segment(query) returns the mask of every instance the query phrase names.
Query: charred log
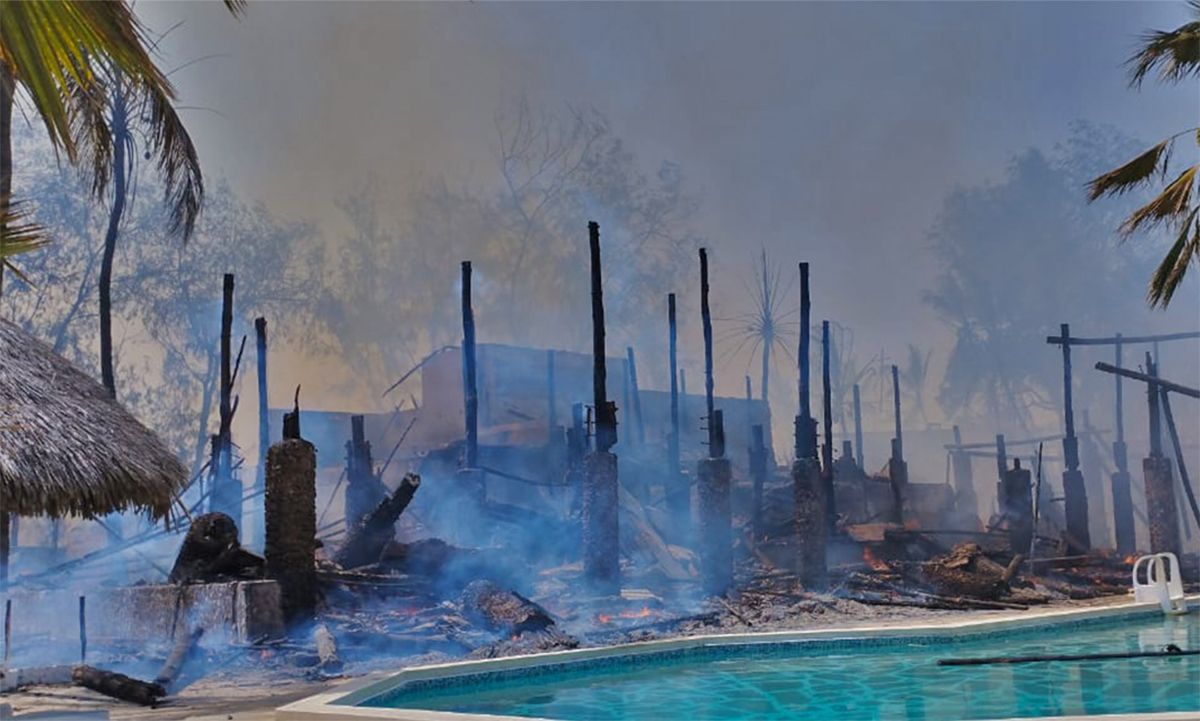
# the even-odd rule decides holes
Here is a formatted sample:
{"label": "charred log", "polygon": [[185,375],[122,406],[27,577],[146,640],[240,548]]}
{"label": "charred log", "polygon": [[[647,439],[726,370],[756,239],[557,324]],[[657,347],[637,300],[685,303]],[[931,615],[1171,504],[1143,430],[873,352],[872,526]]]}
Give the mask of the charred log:
{"label": "charred log", "polygon": [[555,621],[541,606],[513,591],[503,589],[490,581],[480,580],[468,585],[461,596],[464,615],[473,621],[510,637],[518,636],[530,632],[538,633],[551,630],[555,625]]}
{"label": "charred log", "polygon": [[197,628],[191,632],[179,635],[171,652],[155,679],[154,683],[159,685],[165,689],[170,689],[179,676],[188,660],[193,656],[198,643],[204,632],[204,628]]}
{"label": "charred log", "polygon": [[353,529],[333,560],[344,568],[354,568],[378,561],[386,545],[393,540],[395,533],[394,524],[412,500],[420,484],[420,476],[410,473],[403,479],[395,492],[386,498]]}
{"label": "charred log", "polygon": [[72,677],[75,684],[113,698],[146,706],[153,706],[167,693],[164,687],[157,683],[148,683],[122,674],[85,665],[80,665],[73,670]]}
{"label": "charred log", "polygon": [[942,594],[948,596],[967,596],[994,601],[1008,590],[1008,569],[986,557],[977,543],[963,543],[957,545],[947,554],[922,565],[922,572],[928,582]]}

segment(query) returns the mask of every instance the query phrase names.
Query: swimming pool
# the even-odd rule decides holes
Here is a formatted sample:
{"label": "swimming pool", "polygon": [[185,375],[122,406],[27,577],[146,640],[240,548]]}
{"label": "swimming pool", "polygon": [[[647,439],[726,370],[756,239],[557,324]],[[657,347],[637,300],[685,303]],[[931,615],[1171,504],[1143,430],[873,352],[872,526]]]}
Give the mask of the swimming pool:
{"label": "swimming pool", "polygon": [[925,628],[891,629],[885,633],[800,634],[791,639],[772,634],[658,643],[659,648],[579,657],[582,652],[552,653],[533,665],[516,658],[495,666],[465,664],[447,674],[416,674],[392,684],[373,684],[333,702],[350,716],[366,718],[454,718],[457,714],[555,719],[565,721],[691,720],[734,721],[859,721],[893,719],[932,721],[1200,711],[1200,656],[957,667],[938,666],[937,659],[1161,650],[1169,642],[1185,649],[1200,649],[1200,617],[1167,617],[1157,611],[1127,609],[1122,613],[1071,613],[1050,615],[1042,623],[967,624],[955,630]]}

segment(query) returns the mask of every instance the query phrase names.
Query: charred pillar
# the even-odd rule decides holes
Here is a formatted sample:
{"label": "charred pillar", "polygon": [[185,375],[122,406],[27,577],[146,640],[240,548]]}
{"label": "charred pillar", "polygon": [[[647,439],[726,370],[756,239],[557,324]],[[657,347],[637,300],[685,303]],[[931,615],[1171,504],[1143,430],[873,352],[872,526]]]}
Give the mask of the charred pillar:
{"label": "charred pillar", "polygon": [[714,409],[713,336],[709,296],[709,285],[707,251],[702,247],[699,252],[701,279],[701,316],[703,328],[705,359],[705,383],[709,455],[698,463],[697,494],[699,520],[697,533],[703,589],[709,595],[723,595],[732,584],[731,465],[725,454],[725,437],[722,411]]}
{"label": "charred pillar", "polygon": [[822,483],[825,496],[826,532],[830,537],[835,533],[837,516],[834,486],[832,423],[831,374],[829,321],[822,321],[823,436],[822,453]]}
{"label": "charred pillar", "polygon": [[1013,468],[1006,470],[1004,477],[1004,502],[1003,513],[1006,518],[1010,545],[1013,554],[1027,554],[1031,546],[1034,531],[1033,514],[1032,481],[1031,470],[1021,467],[1020,458],[1014,458]]}
{"label": "charred pillar", "polygon": [[891,440],[891,453],[888,464],[889,478],[893,500],[893,522],[898,523],[903,523],[903,507],[905,492],[908,481],[908,473],[907,464],[904,459],[899,380],[897,366],[891,365],[891,371],[893,390],[894,436]]}
{"label": "charred pillar", "polygon": [[348,532],[357,527],[364,517],[374,510],[387,495],[386,489],[375,474],[370,442],[365,439],[364,416],[356,415],[351,417],[351,439],[346,445],[346,482],[344,499],[346,528]]}
{"label": "charred pillar", "polygon": [[676,295],[671,292],[668,296],[668,316],[669,336],[668,353],[670,381],[670,428],[668,438],[668,449],[665,500],[670,519],[675,526],[677,538],[681,539],[688,534],[690,526],[690,492],[682,474],[681,455],[680,379],[682,378],[682,370],[677,368],[677,340]]}
{"label": "charred pillar", "polygon": [[955,484],[955,503],[960,512],[964,513],[970,518],[978,518],[978,501],[973,482],[973,471],[970,457],[962,447],[962,436],[959,428],[956,424],[953,428],[954,444],[956,448],[950,453],[952,471]]}
{"label": "charred pillar", "polygon": [[265,510],[266,539],[265,554],[267,574],[280,583],[281,604],[285,619],[290,623],[311,617],[316,605],[318,591],[315,560],[316,536],[315,482],[316,470],[315,446],[299,437],[298,413],[293,421],[285,416],[283,441],[270,447],[267,454]]}
{"label": "charred pillar", "polygon": [[752,481],[752,510],[751,515],[753,534],[756,541],[762,539],[764,534],[763,521],[763,491],[767,476],[768,455],[764,437],[764,427],[760,424],[756,424],[751,427],[752,439],[749,452],[749,468]]}
{"label": "charred pillar", "polygon": [[854,440],[855,458],[856,464],[860,469],[865,470],[861,408],[860,389],[859,384],[854,384],[852,390],[853,398]]}
{"label": "charred pillar", "polygon": [[266,457],[270,445],[268,380],[267,373],[267,320],[263,317],[257,317],[255,321],[256,345],[258,407],[258,451],[259,461],[255,477],[249,538],[252,547],[261,549],[264,541],[264,516],[263,495],[265,491]]}
{"label": "charred pillar", "polygon": [[826,537],[826,503],[817,455],[816,423],[811,415],[810,394],[810,347],[811,305],[809,291],[809,263],[800,263],[801,312],[798,353],[798,376],[799,411],[794,424],[794,460],[792,472],[797,551],[795,559],[795,571],[802,585],[809,590],[824,589],[827,585]]}
{"label": "charred pillar", "polygon": [[[1151,552],[1170,552],[1180,556],[1182,546],[1180,534],[1178,509],[1174,491],[1174,483],[1171,460],[1163,455],[1161,445],[1161,435],[1159,391],[1156,383],[1147,383],[1150,441],[1150,454],[1143,462],[1146,502]],[[1147,376],[1157,378],[1157,366],[1148,352],[1146,358]]]}
{"label": "charred pillar", "polygon": [[627,357],[632,403],[631,408],[639,446],[645,444],[645,429],[643,417],[637,371],[636,356],[632,347],[627,347]]}
{"label": "charred pillar", "polygon": [[620,589],[617,458],[610,450],[616,442],[616,408],[607,398],[605,332],[600,240],[598,223],[589,222],[593,335],[593,385],[595,416],[595,451],[588,457],[582,505],[584,578],[594,591],[607,595],[617,595]]}
{"label": "charred pillar", "polygon": [[233,477],[231,427],[233,415],[232,392],[232,354],[231,341],[233,310],[234,274],[225,274],[223,280],[223,294],[221,318],[220,350],[219,426],[214,449],[214,471],[210,510],[224,513],[232,518],[240,528],[242,522],[242,500],[243,490],[240,483]]}
{"label": "charred pillar", "polygon": [[486,501],[486,488],[483,481],[483,474],[478,468],[478,422],[479,400],[477,382],[475,323],[472,302],[472,266],[470,261],[462,261],[461,266],[461,309],[463,330],[462,359],[465,435],[462,465],[457,475],[459,487],[473,503],[482,506]]}
{"label": "charred pillar", "polygon": [[1082,473],[1079,469],[1078,439],[1075,432],[1072,396],[1072,374],[1069,324],[1061,324],[1064,390],[1064,419],[1065,427],[1063,443],[1065,469],[1063,473],[1064,505],[1068,551],[1070,555],[1086,553],[1091,547],[1089,529],[1086,490]]}
{"label": "charred pillar", "polygon": [[[1132,496],[1132,481],[1128,469],[1128,455],[1125,441],[1123,417],[1123,377],[1115,373],[1115,421],[1116,425],[1115,438],[1112,447],[1115,469],[1112,475],[1112,499],[1114,532],[1118,553],[1124,556],[1134,555],[1136,551],[1136,536]],[[1122,349],[1121,334],[1116,334],[1116,342],[1114,346],[1114,362],[1117,369],[1122,367]]]}

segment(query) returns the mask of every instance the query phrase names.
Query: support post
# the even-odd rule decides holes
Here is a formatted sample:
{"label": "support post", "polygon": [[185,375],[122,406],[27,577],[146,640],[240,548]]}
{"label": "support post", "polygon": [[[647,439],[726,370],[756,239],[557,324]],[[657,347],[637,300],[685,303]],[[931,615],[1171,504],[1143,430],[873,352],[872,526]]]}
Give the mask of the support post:
{"label": "support post", "polygon": [[1007,471],[1007,464],[1005,438],[1003,434],[996,434],[996,449],[997,477],[997,507],[1002,514],[1006,503],[1004,494],[1005,490],[1005,475]]}
{"label": "support post", "polygon": [[[1147,386],[1150,450],[1150,454],[1143,462],[1146,503],[1151,551],[1155,553],[1170,552],[1180,556],[1182,547],[1180,532],[1178,510],[1174,492],[1174,484],[1171,461],[1162,454],[1160,420],[1159,389],[1156,383],[1150,382]],[[1150,353],[1145,353],[1146,375],[1157,380],[1157,368]]]}
{"label": "support post", "polygon": [[250,542],[253,548],[261,549],[264,542],[264,515],[263,496],[265,489],[266,456],[270,445],[268,380],[267,371],[267,319],[258,316],[255,320],[258,404],[258,452],[259,460],[254,483],[254,498],[251,502]]}
{"label": "support post", "polygon": [[[973,471],[970,456],[960,448],[951,452],[951,463],[955,485],[956,504],[960,511],[966,513],[970,518],[978,519],[978,501],[973,482]],[[962,438],[960,429],[956,424],[953,428],[954,443],[957,447],[962,445]]]}
{"label": "support post", "polygon": [[298,437],[298,422],[285,423],[285,438],[268,449],[266,478],[265,513],[266,534],[265,557],[267,575],[279,582],[283,615],[288,623],[301,622],[313,616],[318,596],[315,560],[316,517],[315,496],[316,454],[313,444]]}
{"label": "support post", "polygon": [[1091,547],[1088,521],[1087,498],[1083,476],[1079,469],[1078,439],[1075,432],[1072,389],[1071,350],[1069,323],[1061,325],[1064,391],[1064,421],[1065,429],[1063,443],[1065,469],[1063,473],[1064,505],[1069,556],[1087,553]]}
{"label": "support post", "polygon": [[[730,589],[733,579],[731,509],[731,465],[726,457],[710,457],[700,461],[697,481],[699,520],[697,538],[699,548],[702,588],[707,595],[722,596]],[[710,424],[719,428],[722,424],[722,412],[718,409],[714,413],[715,423]]]}
{"label": "support post", "polygon": [[799,375],[798,382],[799,412],[795,422],[795,457],[817,459],[816,422],[812,415],[810,393],[810,351],[811,304],[809,288],[809,264],[803,261],[799,266],[800,279],[801,311],[798,352]]}
{"label": "support post", "polygon": [[1027,553],[1033,540],[1034,529],[1033,514],[1032,479],[1031,470],[1021,467],[1019,458],[1014,457],[1014,467],[1006,471],[1004,479],[1004,493],[1005,503],[1003,511],[1006,518],[1011,549],[1014,555]]}
{"label": "support post", "polygon": [[[1128,453],[1125,441],[1123,414],[1123,377],[1119,374],[1115,374],[1115,438],[1112,448],[1115,470],[1111,477],[1112,489],[1113,526],[1117,550],[1123,557],[1136,554],[1136,535],[1132,496],[1132,480],[1128,467]],[[1114,347],[1114,365],[1121,369],[1123,361],[1123,350],[1122,335],[1117,332]]]}
{"label": "support post", "polygon": [[479,404],[477,384],[475,327],[472,303],[472,266],[470,261],[463,261],[461,265],[461,308],[463,332],[462,351],[462,359],[465,423],[465,447],[463,466],[468,469],[478,468],[478,408]]}
{"label": "support post", "polygon": [[682,376],[682,370],[677,368],[677,338],[676,295],[671,292],[668,296],[668,324],[669,328],[668,351],[670,382],[670,429],[668,437],[668,471],[666,477],[665,497],[669,515],[680,539],[687,535],[690,525],[690,492],[682,475],[681,456],[680,380]]}
{"label": "support post", "polygon": [[388,496],[387,490],[375,474],[370,442],[365,438],[364,415],[351,416],[351,439],[346,445],[346,480],[344,500],[344,510],[347,535]]}
{"label": "support post", "polygon": [[831,373],[829,321],[822,321],[823,434],[822,453],[822,474],[823,490],[825,495],[826,533],[831,536],[835,533],[837,516],[834,486],[831,387]]}
{"label": "support post", "polygon": [[618,595],[620,590],[618,495],[618,461],[611,449],[616,442],[616,408],[607,400],[605,330],[599,224],[589,221],[593,334],[593,390],[596,418],[596,450],[588,457],[582,505],[584,578],[594,591],[602,595]]}
{"label": "support post", "polygon": [[1169,400],[1169,392],[1164,388],[1159,388],[1162,414],[1168,428],[1168,433],[1172,443],[1176,461],[1179,471],[1181,483],[1190,507],[1196,526],[1200,529],[1200,506],[1197,501],[1186,466],[1181,441],[1173,417]]}
{"label": "support post", "polygon": [[713,446],[715,439],[714,407],[713,334],[709,301],[709,285],[707,248],[699,248],[701,283],[701,316],[702,320],[705,362],[705,381],[706,419],[708,431],[709,457],[719,457],[714,451]]}
{"label": "support post", "polygon": [[242,524],[243,491],[240,484],[233,478],[231,426],[233,414],[232,395],[232,352],[231,343],[234,291],[234,274],[228,273],[223,276],[223,290],[221,320],[220,349],[219,427],[214,450],[214,465],[213,484],[210,507],[214,511],[222,512],[230,516],[240,528]]}
{"label": "support post", "polygon": [[865,470],[861,409],[860,388],[858,384],[854,384],[852,389],[853,399],[854,439],[855,461],[860,470]]}

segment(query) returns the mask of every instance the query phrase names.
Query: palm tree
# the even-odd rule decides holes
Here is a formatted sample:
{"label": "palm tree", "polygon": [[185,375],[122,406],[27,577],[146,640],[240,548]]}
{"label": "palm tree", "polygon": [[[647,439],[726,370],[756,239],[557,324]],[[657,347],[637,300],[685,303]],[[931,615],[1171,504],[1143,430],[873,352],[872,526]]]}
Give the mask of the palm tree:
{"label": "palm tree", "polygon": [[777,348],[787,357],[792,358],[791,341],[797,332],[786,322],[787,318],[795,313],[795,309],[784,311],[783,303],[791,288],[790,280],[785,286],[780,266],[772,268],[763,248],[753,284],[745,284],[747,293],[754,299],[754,311],[730,319],[736,324],[725,332],[719,340],[734,340],[739,341],[730,355],[735,356],[748,347],[751,363],[757,353],[760,357],[761,370],[759,390],[762,402],[768,402],[770,387],[770,373],[772,366],[772,351]]}
{"label": "palm tree", "polygon": [[[1194,164],[1186,168],[1167,184],[1157,196],[1131,214],[1120,226],[1120,234],[1127,237],[1139,229],[1149,230],[1164,225],[1176,235],[1166,255],[1153,274],[1147,296],[1152,306],[1167,307],[1192,263],[1200,263],[1200,206],[1197,202],[1197,175],[1200,165]],[[1139,87],[1148,75],[1157,68],[1160,81],[1176,83],[1200,74],[1200,0],[1188,0],[1195,19],[1171,31],[1150,31],[1143,36],[1141,49],[1129,61],[1132,86]],[[1190,134],[1200,148],[1200,127],[1180,132],[1164,140],[1125,164],[1094,179],[1089,183],[1089,202],[1107,195],[1120,195],[1160,178],[1165,181],[1168,177],[1172,146],[1177,138]]]}
{"label": "palm tree", "polygon": [[[23,89],[46,128],[50,141],[73,164],[85,164],[91,175],[93,194],[103,198],[112,179],[113,197],[100,280],[102,374],[105,387],[115,396],[111,335],[111,284],[112,260],[136,153],[130,118],[145,124],[147,157],[154,156],[159,173],[163,176],[172,216],[172,230],[189,237],[204,193],[195,149],[173,107],[174,89],[152,59],[144,30],[129,5],[121,0],[88,1],[70,0],[0,0],[0,235],[5,235],[4,222],[10,218],[12,176],[11,115],[18,88]],[[235,15],[243,9],[245,0],[225,0],[226,7]],[[23,235],[29,240],[28,225]]]}

